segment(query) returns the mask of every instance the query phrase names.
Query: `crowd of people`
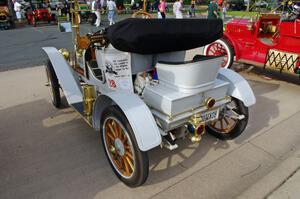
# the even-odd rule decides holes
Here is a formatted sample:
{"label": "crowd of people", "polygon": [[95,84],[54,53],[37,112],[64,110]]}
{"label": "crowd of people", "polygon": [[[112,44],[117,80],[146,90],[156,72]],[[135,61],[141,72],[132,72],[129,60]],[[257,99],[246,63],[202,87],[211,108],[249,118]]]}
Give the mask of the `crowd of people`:
{"label": "crowd of people", "polygon": [[229,5],[228,4],[226,0],[212,0],[209,5],[208,8],[208,19],[213,19],[222,18],[224,20],[226,17],[226,13]]}
{"label": "crowd of people", "polygon": [[[87,2],[91,11],[91,24],[99,27],[101,23],[101,15],[105,12],[107,13],[107,17],[110,25],[114,24],[116,16],[118,9],[116,4],[114,0],[93,0]],[[187,13],[187,17],[195,17],[196,13],[196,0],[190,0],[189,6],[185,8],[184,5],[183,0],[176,0],[172,7],[173,13],[175,18],[179,19],[184,18],[184,13]],[[211,0],[208,6],[208,19],[225,18],[228,5],[226,0]],[[146,0],[146,12],[157,12],[157,17],[162,19],[166,19],[166,14],[169,9],[166,0],[156,0],[152,3],[148,0]],[[21,21],[22,13],[21,9],[22,5],[16,0],[12,0],[14,4],[14,11],[15,9],[17,19]],[[69,0],[64,0],[63,8],[58,11],[61,13],[70,16],[70,9],[71,11]],[[130,8],[133,10],[136,9],[141,9],[143,6],[143,0],[132,0]],[[48,5],[48,6],[50,10],[50,5]]]}
{"label": "crowd of people", "polygon": [[[214,19],[221,18],[224,20],[226,17],[226,13],[228,8],[228,4],[226,0],[213,0],[209,3],[208,8],[208,19]],[[179,18],[183,18],[185,9],[183,4],[183,0],[176,0],[174,4],[173,5],[173,13],[175,17],[176,18],[181,19]],[[158,18],[166,19],[166,4],[165,0],[160,0],[157,11],[158,11]],[[189,7],[187,11],[188,15],[188,17],[195,17],[196,13],[196,2],[195,0],[191,0],[190,3]]]}
{"label": "crowd of people", "polygon": [[[80,1],[87,4],[88,6],[87,10],[83,12],[90,13],[91,13],[91,15],[86,17],[91,18],[91,23],[96,26],[99,27],[101,22],[101,15],[105,12],[107,13],[107,17],[110,25],[114,24],[115,23],[115,19],[117,8],[117,6],[114,0],[95,0],[91,1]],[[55,16],[60,16],[65,15],[70,21],[71,15],[72,6],[73,1],[68,0],[64,0],[62,3],[62,7],[55,7],[55,10],[50,10],[52,9],[49,3],[46,3],[46,1],[41,1],[37,4],[42,4],[42,6],[37,6],[31,3],[28,5],[21,4],[18,0],[12,0],[16,17],[18,21],[22,21],[26,16],[26,15],[29,10],[32,11],[38,8],[49,9],[49,12],[53,12],[57,15]]]}
{"label": "crowd of people", "polygon": [[[183,0],[176,0],[174,4],[173,5],[173,13],[175,17],[175,18],[179,19],[183,18],[184,15],[184,11],[186,11],[184,7]],[[167,8],[165,0],[160,0],[160,2],[158,5],[158,10],[157,8],[158,14],[158,18],[166,19],[166,12]],[[195,0],[191,0],[190,3],[189,7],[187,11],[189,17],[195,17],[196,15],[196,2]]]}
{"label": "crowd of people", "polygon": [[107,15],[109,23],[109,25],[111,25],[115,23],[115,20],[117,8],[116,3],[115,4],[114,0],[107,0],[106,4],[104,4],[104,1],[98,0],[93,0],[91,4],[92,14],[92,20],[91,24],[94,25],[96,25],[96,27],[99,27],[101,23],[101,12],[102,14],[105,9],[107,11]]}

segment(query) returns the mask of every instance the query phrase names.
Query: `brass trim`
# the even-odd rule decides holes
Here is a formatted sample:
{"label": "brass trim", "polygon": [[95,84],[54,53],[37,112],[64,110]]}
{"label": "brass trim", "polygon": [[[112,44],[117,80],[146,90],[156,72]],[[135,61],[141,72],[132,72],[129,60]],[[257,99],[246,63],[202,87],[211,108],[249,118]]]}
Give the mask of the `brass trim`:
{"label": "brass trim", "polygon": [[[209,109],[213,108],[216,102],[217,101],[213,98],[211,97],[207,97],[209,98],[206,98],[204,103],[205,103],[206,108]],[[209,105],[213,100],[214,102],[212,103],[214,103],[212,107],[209,107]]]}
{"label": "brass trim", "polygon": [[83,97],[84,115],[89,116],[93,115],[92,114],[93,107],[96,97],[94,86],[90,85],[83,85]]}
{"label": "brass trim", "polygon": [[67,49],[63,48],[59,49],[59,52],[63,55],[66,60],[69,60],[70,58],[70,53]]}

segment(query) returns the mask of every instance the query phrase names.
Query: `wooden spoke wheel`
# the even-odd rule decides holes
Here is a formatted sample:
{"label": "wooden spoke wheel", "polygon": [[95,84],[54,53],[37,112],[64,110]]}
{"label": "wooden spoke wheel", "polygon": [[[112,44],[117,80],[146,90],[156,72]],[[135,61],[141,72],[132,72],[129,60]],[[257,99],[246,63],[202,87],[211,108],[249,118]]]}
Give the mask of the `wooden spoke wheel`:
{"label": "wooden spoke wheel", "polygon": [[147,153],[139,150],[133,131],[125,116],[120,109],[116,106],[111,106],[105,110],[101,122],[101,134],[102,140],[106,155],[115,173],[121,181],[122,181],[127,185],[133,187],[139,186],[144,183],[148,175],[149,165],[148,160]]}
{"label": "wooden spoke wheel", "polygon": [[222,66],[224,68],[229,68],[232,66],[234,59],[234,52],[231,45],[227,40],[223,39],[220,39],[210,44],[205,46],[204,50],[204,54],[208,56],[219,56],[224,55],[224,56],[221,67]]}
{"label": "wooden spoke wheel", "polygon": [[243,132],[247,125],[248,121],[248,109],[243,103],[243,102],[235,98],[232,98],[232,101],[228,104],[225,105],[224,109],[220,111],[220,116],[218,120],[214,121],[207,125],[206,130],[211,134],[215,136],[220,139],[232,139],[238,136]]}
{"label": "wooden spoke wheel", "polygon": [[135,167],[135,156],[131,141],[128,134],[124,128],[116,118],[112,118],[110,117],[105,120],[104,124],[105,132],[105,140],[106,148],[108,149],[109,155],[110,158],[113,163],[113,166],[116,167],[117,172],[123,177],[125,178],[129,178],[133,175]]}
{"label": "wooden spoke wheel", "polygon": [[51,100],[53,105],[57,108],[59,108],[61,105],[61,98],[60,93],[58,80],[54,70],[52,64],[50,60],[47,60],[46,66],[45,70],[46,70],[47,83],[49,87],[50,91]]}
{"label": "wooden spoke wheel", "polygon": [[134,13],[133,13],[132,17],[135,18],[139,18],[148,19],[153,18],[151,14],[147,12],[143,11],[138,11]]}

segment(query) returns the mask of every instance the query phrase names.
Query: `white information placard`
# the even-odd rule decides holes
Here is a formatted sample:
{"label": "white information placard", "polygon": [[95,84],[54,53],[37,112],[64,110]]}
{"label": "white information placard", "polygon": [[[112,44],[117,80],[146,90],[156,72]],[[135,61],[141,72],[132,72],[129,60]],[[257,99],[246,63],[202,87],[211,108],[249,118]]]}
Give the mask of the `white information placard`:
{"label": "white information placard", "polygon": [[121,52],[123,53],[109,54],[105,54],[105,72],[106,78],[108,85],[109,88],[113,90],[121,90],[133,92],[133,87],[131,69],[129,55],[129,53],[125,53]]}

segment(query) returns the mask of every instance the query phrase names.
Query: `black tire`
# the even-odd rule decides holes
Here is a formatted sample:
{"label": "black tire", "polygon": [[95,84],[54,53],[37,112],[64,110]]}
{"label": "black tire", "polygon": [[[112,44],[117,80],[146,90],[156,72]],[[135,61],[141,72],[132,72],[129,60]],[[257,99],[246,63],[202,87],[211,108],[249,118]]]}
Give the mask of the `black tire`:
{"label": "black tire", "polygon": [[221,38],[223,39],[218,39],[218,40],[212,43],[205,46],[204,49],[204,55],[208,56],[212,55],[213,56],[217,56],[221,55],[220,53],[214,54],[211,53],[211,51],[209,51],[209,49],[212,45],[219,44],[223,47],[228,57],[227,61],[221,66],[224,68],[231,68],[234,60],[234,50],[232,45],[227,39]]}
{"label": "black tire", "polygon": [[[101,121],[101,126],[100,131],[105,154],[114,172],[121,181],[125,184],[130,187],[137,187],[143,184],[146,180],[148,176],[149,168],[149,164],[147,152],[142,152],[139,148],[132,129],[127,119],[121,110],[116,106],[110,106],[104,110]],[[107,130],[106,130],[105,126],[108,121],[113,119],[121,124],[121,128],[127,131],[121,131],[125,134],[124,132],[127,132],[127,140],[129,135],[129,141],[125,141],[122,146],[124,147],[126,143],[130,142],[132,147],[133,155],[135,163],[134,164],[134,169],[129,177],[126,177],[122,175],[120,170],[116,168],[117,166],[112,159],[113,155],[109,150],[107,145],[106,134]],[[121,158],[120,152],[115,152]],[[116,144],[114,144],[115,148],[117,148]],[[116,142],[116,138],[114,143]],[[114,150],[117,151],[119,150]]]}
{"label": "black tire", "polygon": [[51,61],[48,58],[46,65],[46,73],[48,81],[49,82],[50,92],[52,103],[56,108],[59,108],[61,105],[61,100],[60,91],[59,87],[60,88],[58,80],[52,65]]}
{"label": "black tire", "polygon": [[[231,104],[235,104],[235,108],[233,109],[236,113],[240,115],[244,115],[244,118],[240,120],[236,120],[235,126],[230,130],[228,131],[227,132],[218,130],[214,127],[213,128],[213,123],[207,125],[206,127],[206,131],[211,134],[220,139],[224,140],[228,140],[233,139],[239,136],[245,129],[247,125],[249,116],[248,107],[245,106],[243,102],[235,98],[232,98],[232,100]],[[220,114],[221,116],[220,120],[216,121],[218,122],[214,124],[216,125],[222,118],[225,119],[222,116],[222,114]],[[228,122],[229,117],[226,118],[227,122]]]}

